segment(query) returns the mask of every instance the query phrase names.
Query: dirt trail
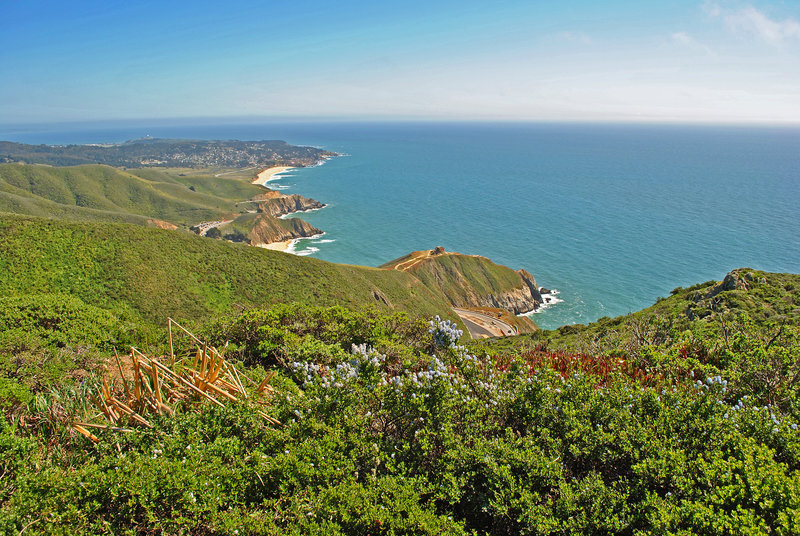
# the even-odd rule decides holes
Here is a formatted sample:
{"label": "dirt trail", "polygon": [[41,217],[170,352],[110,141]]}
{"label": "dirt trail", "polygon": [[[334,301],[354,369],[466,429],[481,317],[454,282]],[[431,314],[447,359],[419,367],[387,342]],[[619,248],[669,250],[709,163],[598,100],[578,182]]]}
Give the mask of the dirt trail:
{"label": "dirt trail", "polygon": [[452,252],[440,251],[438,252],[434,250],[427,250],[423,251],[411,252],[411,258],[394,265],[391,269],[402,271],[407,271],[427,259],[431,257],[447,255],[455,255],[458,253]]}

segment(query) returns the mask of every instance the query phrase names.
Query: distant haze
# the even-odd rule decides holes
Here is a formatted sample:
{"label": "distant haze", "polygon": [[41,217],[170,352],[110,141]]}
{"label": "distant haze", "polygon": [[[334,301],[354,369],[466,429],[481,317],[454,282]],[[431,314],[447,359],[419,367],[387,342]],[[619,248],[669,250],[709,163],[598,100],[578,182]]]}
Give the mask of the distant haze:
{"label": "distant haze", "polygon": [[135,2],[4,1],[0,23],[0,124],[170,117],[239,117],[385,119],[642,121],[738,123],[800,123],[800,2],[674,0],[669,2],[575,1],[551,2],[513,1],[357,1]]}

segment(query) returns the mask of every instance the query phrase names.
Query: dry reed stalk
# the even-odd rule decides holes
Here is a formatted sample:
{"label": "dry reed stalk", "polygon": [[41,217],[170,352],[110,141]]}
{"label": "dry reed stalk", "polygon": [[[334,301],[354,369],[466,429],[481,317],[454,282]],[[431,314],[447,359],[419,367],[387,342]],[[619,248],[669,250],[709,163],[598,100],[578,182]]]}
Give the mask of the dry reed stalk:
{"label": "dry reed stalk", "polygon": [[269,390],[269,392],[273,392],[275,390],[269,384],[276,373],[273,371],[266,376],[258,386],[257,391],[262,394],[265,390]]}
{"label": "dry reed stalk", "polygon": [[74,423],[71,427],[95,443],[99,443],[100,439],[82,426]]}
{"label": "dry reed stalk", "polygon": [[[168,319],[170,334],[170,347],[169,366],[154,357],[149,357],[134,347],[129,348],[132,367],[132,378],[126,377],[119,355],[115,350],[115,356],[122,383],[122,390],[105,380],[95,395],[90,395],[92,401],[101,412],[95,418],[102,417],[111,424],[73,423],[75,430],[95,442],[100,440],[85,427],[116,431],[130,432],[134,430],[117,426],[124,417],[130,422],[152,428],[152,424],[142,415],[150,412],[174,415],[172,404],[200,399],[224,407],[223,401],[237,402],[250,399],[242,381],[242,377],[256,387],[259,395],[275,392],[269,384],[275,373],[270,373],[259,385],[245,375],[241,375],[235,366],[226,360],[223,353],[199,339],[172,319]],[[172,329],[173,324],[187,335],[198,345],[191,367],[176,367]],[[270,424],[280,425],[279,421],[260,410],[255,411]],[[267,405],[266,401],[255,398],[256,404]],[[116,397],[115,392],[125,397],[125,402]],[[133,388],[128,387],[132,380]]]}
{"label": "dry reed stalk", "polygon": [[126,397],[130,397],[127,381],[125,381],[125,374],[124,374],[120,358],[115,347],[114,348],[114,353],[121,379],[125,393]]}
{"label": "dry reed stalk", "polygon": [[92,423],[88,423],[78,422],[73,426],[78,426],[84,428],[93,428],[110,430],[118,432],[126,432],[128,433],[135,432],[135,430],[131,429],[116,427],[105,425]]}

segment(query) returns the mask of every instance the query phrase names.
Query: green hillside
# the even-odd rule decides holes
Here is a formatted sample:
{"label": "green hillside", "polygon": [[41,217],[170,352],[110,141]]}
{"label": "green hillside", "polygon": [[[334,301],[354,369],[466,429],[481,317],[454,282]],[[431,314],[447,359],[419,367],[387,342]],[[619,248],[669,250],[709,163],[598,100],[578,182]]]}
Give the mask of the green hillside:
{"label": "green hillside", "polygon": [[[0,212],[0,534],[469,535],[568,534],[800,534],[800,276],[741,268],[716,281],[678,289],[640,312],[550,331],[462,344],[463,332],[452,323],[451,304],[480,305],[483,299],[500,300],[507,310],[530,303],[538,292],[532,277],[477,256],[418,251],[378,269],[338,264],[142,225],[151,218],[188,222],[196,215],[220,215],[249,193],[247,180],[141,168],[134,173],[101,166],[63,167],[0,165],[0,206],[48,218]],[[177,319],[225,354],[228,385],[205,391],[210,366],[183,332],[170,339],[163,326],[167,315]],[[139,348],[163,368],[123,357],[130,345]],[[226,227],[243,233],[252,214]],[[167,355],[174,342],[178,357],[174,365]]]}
{"label": "green hillside", "polygon": [[646,345],[669,349],[691,346],[698,340],[713,341],[714,345],[703,350],[715,353],[727,344],[732,344],[735,330],[740,333],[742,329],[757,329],[766,338],[771,330],[776,334],[781,327],[800,326],[800,275],[772,273],[746,268],[731,271],[722,281],[710,281],[685,288],[678,287],[666,298],[659,298],[655,304],[640,311],[613,318],[604,317],[588,325],[567,325],[555,330],[492,343],[496,346],[508,345],[521,346],[546,343],[553,346],[593,352],[637,351]]}
{"label": "green hillside", "polygon": [[[243,401],[219,407],[196,397],[176,404],[172,412],[147,412],[151,428],[123,418],[120,429],[92,428],[96,443],[79,434],[71,425],[103,420],[90,397],[107,372],[92,345],[62,345],[78,336],[101,348],[132,337],[116,330],[117,320],[98,308],[41,296],[0,299],[0,334],[14,324],[17,333],[0,336],[0,400],[16,400],[0,423],[0,532],[7,534],[332,534],[336,535],[677,534],[797,534],[800,529],[800,348],[794,308],[798,277],[742,269],[721,283],[709,283],[681,291],[639,314],[530,337],[509,338],[469,349],[457,344],[458,333],[443,322],[424,323],[378,312],[355,312],[339,307],[284,305],[246,311],[223,320],[212,317],[203,332],[211,344],[223,347],[252,383],[248,395],[263,402],[256,407]],[[640,319],[668,334],[686,332],[681,316],[692,303],[697,307],[682,344],[650,339],[636,348],[620,345],[606,353],[571,350],[579,334],[603,339],[642,331],[643,325],[625,324]],[[259,397],[256,385],[270,376],[275,396]],[[111,384],[116,397],[127,397],[120,381]],[[700,350],[724,346],[715,356]]]}
{"label": "green hillside", "polygon": [[446,253],[424,256],[419,255],[426,252],[415,252],[384,264],[381,268],[392,268],[410,272],[431,288],[438,288],[458,302],[467,302],[472,294],[484,295],[509,291],[522,286],[523,284],[519,273],[505,266],[497,264],[482,256]]}
{"label": "green hillside", "polygon": [[0,169],[0,211],[55,218],[118,221],[133,223],[145,223],[148,217],[187,227],[199,222],[218,219],[225,214],[239,212],[236,203],[263,192],[263,188],[241,180],[198,176],[178,177],[163,171],[148,169],[126,171],[102,165],[84,165],[66,168],[19,164],[1,164]]}
{"label": "green hillside", "polygon": [[[384,264],[382,268],[405,272],[413,275],[434,292],[444,294],[454,307],[476,309],[499,309],[515,315],[533,310],[543,302],[537,283],[532,275],[524,270],[515,270],[495,263],[486,257],[447,252],[440,246],[432,250],[417,251]],[[528,317],[514,317],[511,322],[524,331],[534,331],[538,329]]]}
{"label": "green hillside", "polygon": [[111,223],[91,224],[3,215],[0,225],[0,294],[64,293],[101,307],[125,306],[152,322],[163,322],[166,317],[200,320],[214,314],[228,313],[234,306],[252,306],[294,301],[319,305],[342,305],[350,307],[369,305],[388,310],[400,310],[419,315],[446,315],[451,308],[443,297],[432,292],[410,275],[394,271],[343,265],[200,237],[193,234]]}
{"label": "green hillside", "polygon": [[[507,267],[493,263],[484,257],[464,255],[444,255],[430,257],[410,270],[413,274],[430,287],[440,287],[447,295],[456,296],[466,302],[468,298],[467,289],[473,289],[476,293],[483,295],[511,290],[520,286],[521,282],[519,275],[513,270]],[[456,278],[443,276],[446,274],[450,275],[457,274]]]}

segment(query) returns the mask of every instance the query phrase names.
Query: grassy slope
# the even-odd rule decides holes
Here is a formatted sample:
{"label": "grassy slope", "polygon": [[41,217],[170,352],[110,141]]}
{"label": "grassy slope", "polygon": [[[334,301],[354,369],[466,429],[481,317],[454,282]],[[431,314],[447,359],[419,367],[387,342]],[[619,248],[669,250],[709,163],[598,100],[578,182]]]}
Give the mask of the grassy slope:
{"label": "grassy slope", "polygon": [[742,267],[729,275],[740,284],[726,291],[722,282],[710,281],[687,288],[676,288],[668,298],[659,299],[655,304],[640,311],[613,318],[606,317],[588,325],[567,325],[558,329],[488,343],[496,349],[516,349],[546,342],[550,348],[567,348],[591,352],[616,352],[651,344],[666,348],[688,344],[690,339],[682,336],[690,332],[706,333],[706,338],[722,344],[722,322],[730,325],[731,329],[738,329],[741,322],[739,317],[746,316],[756,330],[777,332],[777,326],[783,323],[789,326],[800,325],[800,275],[765,272]]}
{"label": "grassy slope", "polygon": [[[294,301],[322,305],[341,305],[351,307],[372,305],[385,309],[403,310],[422,316],[447,315],[449,307],[444,297],[433,293],[412,276],[400,272],[336,264],[200,237],[186,233],[119,224],[84,224],[3,214],[0,224],[0,294],[59,293],[72,295],[92,305],[109,308],[122,306],[134,310],[148,320],[160,323],[168,316],[199,320],[213,314],[227,313],[237,305],[248,306]],[[389,307],[374,296],[377,291],[389,301]]]}
{"label": "grassy slope", "polygon": [[[455,254],[445,254],[429,257],[423,260],[408,270],[430,288],[440,290],[457,301],[466,301],[466,296],[472,292],[479,295],[495,294],[521,287],[523,283],[519,274],[505,266],[496,264],[484,257]],[[383,265],[383,267],[393,266],[411,258],[411,254]]]}
{"label": "grassy slope", "polygon": [[130,223],[143,223],[149,218],[164,220],[180,225],[188,226],[203,221],[216,219],[223,214],[238,211],[236,203],[260,193],[263,189],[245,181],[204,176],[178,177],[162,171],[145,169],[129,172],[102,165],[86,165],[64,168],[18,164],[2,164],[0,168],[0,210],[36,216],[75,219],[122,221]]}

